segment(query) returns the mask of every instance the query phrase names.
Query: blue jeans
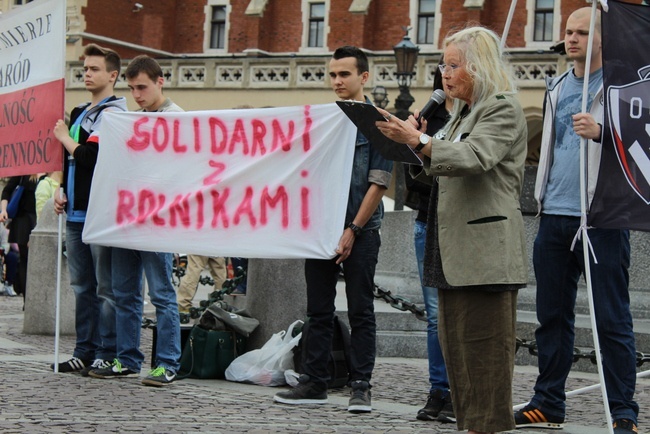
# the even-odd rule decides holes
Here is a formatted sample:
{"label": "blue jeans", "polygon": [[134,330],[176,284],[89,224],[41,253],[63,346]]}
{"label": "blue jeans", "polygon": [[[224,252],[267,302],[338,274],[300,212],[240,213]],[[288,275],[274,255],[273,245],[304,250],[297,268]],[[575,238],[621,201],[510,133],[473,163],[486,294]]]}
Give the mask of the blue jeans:
{"label": "blue jeans", "polygon": [[[379,230],[367,230],[360,233],[356,238],[350,256],[343,262],[348,308],[348,316],[351,332],[351,347],[349,365],[350,381],[361,380],[370,382],[375,363],[376,347],[376,325],[374,311],[374,277],[380,244]],[[328,363],[333,333],[333,320],[335,309],[336,285],[340,270],[335,258],[330,260],[309,259],[305,260],[305,275],[307,287],[307,313],[310,323],[310,336],[306,350],[305,373],[316,383],[325,383],[329,380]]]}
{"label": "blue jeans", "polygon": [[66,222],[66,245],[70,284],[75,294],[75,319],[76,343],[73,356],[85,360],[92,360],[96,359],[113,360],[116,354],[115,305],[111,284],[111,248],[102,246],[85,244],[82,240],[83,223]]}
{"label": "blue jeans", "polygon": [[[426,286],[422,284],[422,289],[427,318],[427,342],[429,369],[429,379],[431,387],[430,392],[439,389],[449,391],[449,382],[443,357],[438,337],[438,292],[436,288]],[[416,220],[414,227],[414,241],[415,251],[420,279],[421,283],[423,278],[423,265],[426,234],[426,223]]]}
{"label": "blue jeans", "polygon": [[[561,417],[565,416],[565,382],[571,368],[574,345],[575,302],[579,278],[584,272],[583,246],[581,241],[576,243],[574,251],[570,251],[571,244],[580,224],[580,217],[542,215],[538,234],[534,244],[533,260],[537,284],[537,317],[540,325],[535,334],[539,353],[538,357],[539,373],[535,387],[535,395],[530,403],[545,413]],[[588,233],[598,264],[590,257],[591,278],[596,322],[603,361],[603,370],[611,414],[614,419],[624,418],[637,422],[639,407],[633,399],[636,380],[636,354],[628,288],[630,255],[629,232],[615,229],[590,229]]]}
{"label": "blue jeans", "polygon": [[174,372],[178,372],[181,353],[180,342],[180,322],[175,291],[171,283],[172,263],[172,254],[142,251],[119,248],[113,248],[113,287],[116,301],[117,339],[117,358],[121,364],[136,372],[140,371],[145,355],[139,350],[143,309],[143,286],[142,282],[143,270],[147,280],[150,300],[156,309],[157,337],[155,366],[165,368]]}

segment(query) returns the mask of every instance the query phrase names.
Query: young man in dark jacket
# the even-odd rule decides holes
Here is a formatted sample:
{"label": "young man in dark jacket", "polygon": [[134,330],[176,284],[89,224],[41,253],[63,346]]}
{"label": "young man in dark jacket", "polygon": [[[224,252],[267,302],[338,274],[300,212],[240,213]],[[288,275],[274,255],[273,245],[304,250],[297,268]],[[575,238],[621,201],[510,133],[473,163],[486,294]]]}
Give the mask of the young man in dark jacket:
{"label": "young man in dark jacket", "polygon": [[127,111],[126,99],[114,97],[114,85],[118,78],[121,64],[120,56],[112,50],[89,44],[84,51],[84,83],[91,96],[91,101],[75,108],[71,113],[69,129],[63,120],[57,121],[54,130],[55,137],[65,146],[63,187],[65,194],[55,193],[55,213],[66,212],[66,244],[70,283],[75,293],[76,303],[75,323],[76,343],[72,359],[58,364],[58,372],[69,372],[80,371],[85,376],[90,369],[106,366],[115,358],[115,303],[111,286],[111,248],[83,243],[82,236],[93,175],[99,149],[99,130],[103,114],[107,111]]}
{"label": "young man in dark jacket", "polygon": [[[299,385],[292,390],[276,394],[273,400],[287,404],[322,404],[327,402],[328,361],[334,326],[333,321],[335,308],[336,286],[342,263],[344,271],[349,319],[351,331],[350,378],[351,396],[347,410],[353,413],[363,413],[372,411],[371,403],[370,384],[376,353],[376,327],[373,302],[374,278],[380,244],[379,230],[383,216],[382,198],[391,181],[392,162],[385,159],[374,149],[362,134],[358,133],[356,138],[351,184],[346,213],[346,226],[342,231],[335,257],[331,259],[307,259],[305,263],[305,275],[307,287],[307,314],[310,319],[310,338],[306,347],[305,372],[299,379]],[[329,65],[332,88],[340,99],[371,102],[362,94],[369,75],[367,55],[357,47],[339,47],[334,53]]]}

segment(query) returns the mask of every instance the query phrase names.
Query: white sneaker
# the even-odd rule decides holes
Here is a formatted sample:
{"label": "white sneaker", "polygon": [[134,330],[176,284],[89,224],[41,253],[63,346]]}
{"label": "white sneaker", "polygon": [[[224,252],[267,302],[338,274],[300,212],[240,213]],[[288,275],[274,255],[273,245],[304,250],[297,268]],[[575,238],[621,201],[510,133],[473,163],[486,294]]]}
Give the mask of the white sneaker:
{"label": "white sneaker", "polygon": [[9,285],[5,284],[4,288],[6,295],[13,297],[18,295],[17,294],[14,290],[13,287],[13,285]]}

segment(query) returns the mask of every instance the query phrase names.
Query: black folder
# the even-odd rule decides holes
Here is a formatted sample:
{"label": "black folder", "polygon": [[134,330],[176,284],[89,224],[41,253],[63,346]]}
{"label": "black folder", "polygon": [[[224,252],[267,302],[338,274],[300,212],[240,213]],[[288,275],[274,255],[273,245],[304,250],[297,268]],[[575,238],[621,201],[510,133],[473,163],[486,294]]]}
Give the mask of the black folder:
{"label": "black folder", "polygon": [[385,121],[385,119],[377,110],[373,105],[362,102],[347,100],[335,102],[341,109],[369,141],[374,148],[386,159],[416,165],[422,165],[422,161],[408,145],[398,143],[390,139],[381,133],[374,123],[377,121]]}

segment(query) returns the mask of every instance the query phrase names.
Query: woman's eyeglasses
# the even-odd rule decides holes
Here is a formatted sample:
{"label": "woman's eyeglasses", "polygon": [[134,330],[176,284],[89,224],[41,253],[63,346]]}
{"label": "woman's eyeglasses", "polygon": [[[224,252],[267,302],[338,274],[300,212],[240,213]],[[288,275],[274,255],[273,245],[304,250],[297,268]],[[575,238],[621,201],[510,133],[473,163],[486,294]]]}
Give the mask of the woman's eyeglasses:
{"label": "woman's eyeglasses", "polygon": [[452,65],[442,64],[438,65],[438,67],[439,71],[444,74],[447,73],[453,74],[455,70],[461,66],[462,65]]}

